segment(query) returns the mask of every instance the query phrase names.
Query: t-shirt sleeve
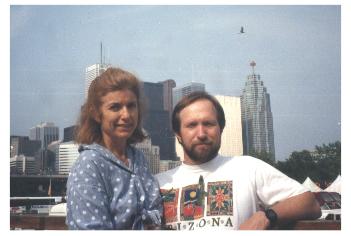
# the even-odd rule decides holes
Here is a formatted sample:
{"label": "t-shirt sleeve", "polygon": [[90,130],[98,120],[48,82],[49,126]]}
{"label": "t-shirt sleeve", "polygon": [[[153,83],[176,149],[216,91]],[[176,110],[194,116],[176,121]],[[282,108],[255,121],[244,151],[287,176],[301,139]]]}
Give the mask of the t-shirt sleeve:
{"label": "t-shirt sleeve", "polygon": [[67,214],[66,223],[69,229],[113,229],[112,219],[110,219],[108,196],[104,186],[103,180],[93,159],[89,157],[87,153],[83,152],[71,170],[67,183]]}
{"label": "t-shirt sleeve", "polygon": [[270,165],[258,159],[254,158],[255,162],[254,166],[256,167],[255,172],[255,180],[257,192],[258,197],[261,203],[263,203],[266,207],[270,207],[278,202],[299,194],[310,191],[301,184],[295,180],[289,177]]}

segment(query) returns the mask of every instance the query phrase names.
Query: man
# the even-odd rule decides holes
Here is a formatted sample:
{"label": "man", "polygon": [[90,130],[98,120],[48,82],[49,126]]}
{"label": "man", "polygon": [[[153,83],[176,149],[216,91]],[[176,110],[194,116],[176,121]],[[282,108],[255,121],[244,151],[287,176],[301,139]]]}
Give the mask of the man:
{"label": "man", "polygon": [[184,158],[181,166],[157,175],[160,185],[164,203],[164,222],[170,228],[179,230],[214,229],[218,228],[237,229],[268,229],[280,224],[301,219],[315,219],[321,216],[320,207],[313,194],[296,181],[291,179],[263,161],[249,156],[231,157],[223,157],[217,154],[221,144],[221,135],[225,125],[225,118],[223,109],[214,97],[204,92],[195,92],[183,98],[175,107],[172,116],[172,126],[179,142],[184,150]]}

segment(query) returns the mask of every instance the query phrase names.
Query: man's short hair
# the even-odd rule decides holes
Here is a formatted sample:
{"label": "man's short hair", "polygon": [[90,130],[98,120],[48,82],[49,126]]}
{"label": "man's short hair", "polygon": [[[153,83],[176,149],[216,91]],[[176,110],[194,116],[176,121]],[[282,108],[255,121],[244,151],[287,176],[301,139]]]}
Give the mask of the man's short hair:
{"label": "man's short hair", "polygon": [[172,117],[172,128],[175,133],[179,134],[180,130],[180,119],[179,115],[182,110],[188,106],[196,101],[201,100],[207,100],[211,102],[215,108],[217,113],[217,121],[220,127],[221,134],[225,126],[225,116],[223,108],[215,97],[203,91],[197,91],[183,97],[176,105],[173,110]]}

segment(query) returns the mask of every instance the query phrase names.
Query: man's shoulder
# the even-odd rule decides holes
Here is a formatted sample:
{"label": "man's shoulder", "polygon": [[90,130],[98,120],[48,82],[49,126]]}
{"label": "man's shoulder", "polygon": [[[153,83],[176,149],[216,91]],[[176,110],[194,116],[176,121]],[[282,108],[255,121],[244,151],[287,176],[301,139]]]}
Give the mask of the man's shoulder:
{"label": "man's shoulder", "polygon": [[179,170],[180,166],[179,166],[177,167],[176,167],[172,169],[162,172],[159,173],[154,176],[158,179],[160,179],[165,178],[169,176],[172,176]]}
{"label": "man's shoulder", "polygon": [[216,160],[217,165],[229,165],[229,163],[231,163],[235,165],[244,164],[248,164],[256,161],[257,159],[251,156],[244,155],[238,156],[225,156],[219,155]]}
{"label": "man's shoulder", "polygon": [[172,169],[156,174],[155,176],[157,179],[161,187],[166,184],[168,183],[172,183],[174,180],[175,176],[181,167],[182,166],[179,166]]}

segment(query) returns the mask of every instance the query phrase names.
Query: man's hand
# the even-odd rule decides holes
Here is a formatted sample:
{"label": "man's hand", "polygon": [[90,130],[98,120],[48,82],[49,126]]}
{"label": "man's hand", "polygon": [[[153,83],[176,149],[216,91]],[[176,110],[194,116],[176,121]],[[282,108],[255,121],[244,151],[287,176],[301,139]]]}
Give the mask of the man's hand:
{"label": "man's hand", "polygon": [[259,211],[254,214],[250,218],[240,225],[239,229],[242,230],[264,230],[269,228],[270,223],[268,219],[263,211]]}

